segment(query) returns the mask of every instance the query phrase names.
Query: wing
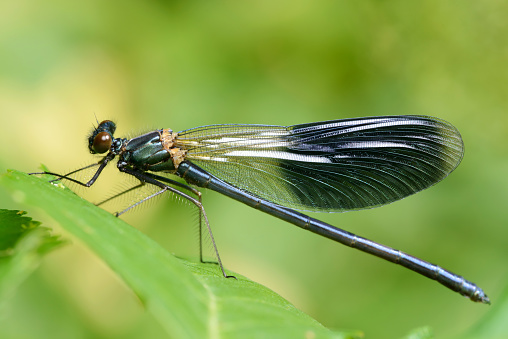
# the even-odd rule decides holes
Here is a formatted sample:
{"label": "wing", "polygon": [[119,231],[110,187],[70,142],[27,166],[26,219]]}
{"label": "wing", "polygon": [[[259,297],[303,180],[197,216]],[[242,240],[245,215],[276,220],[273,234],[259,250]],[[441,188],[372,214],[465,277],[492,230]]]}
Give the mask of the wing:
{"label": "wing", "polygon": [[384,116],[311,123],[286,127],[259,125],[216,125],[200,127],[180,132],[175,140],[178,146],[187,150],[187,159],[217,177],[243,190],[275,203],[300,210],[336,212],[375,207],[396,201],[431,186],[446,177],[460,163],[463,153],[463,142],[457,129],[445,121],[425,116]]}

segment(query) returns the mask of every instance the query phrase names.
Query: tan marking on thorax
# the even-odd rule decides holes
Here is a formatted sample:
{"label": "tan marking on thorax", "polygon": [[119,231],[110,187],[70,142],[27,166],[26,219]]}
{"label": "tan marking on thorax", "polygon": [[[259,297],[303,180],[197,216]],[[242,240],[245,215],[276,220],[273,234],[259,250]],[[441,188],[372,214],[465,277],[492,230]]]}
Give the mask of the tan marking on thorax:
{"label": "tan marking on thorax", "polygon": [[163,129],[160,135],[160,139],[162,143],[163,148],[170,153],[175,169],[178,169],[179,164],[184,161],[186,156],[187,150],[182,149],[175,146],[175,139],[177,138],[178,134],[169,129]]}

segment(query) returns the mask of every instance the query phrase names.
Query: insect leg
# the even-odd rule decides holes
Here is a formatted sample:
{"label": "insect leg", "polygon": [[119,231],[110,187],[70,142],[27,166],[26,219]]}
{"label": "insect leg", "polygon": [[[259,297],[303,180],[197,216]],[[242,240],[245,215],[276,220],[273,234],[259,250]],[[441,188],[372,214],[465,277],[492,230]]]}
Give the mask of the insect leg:
{"label": "insect leg", "polygon": [[[106,156],[100,161],[96,164],[92,164],[71,172],[67,174],[63,175],[52,172],[45,171],[41,172],[29,173],[29,175],[46,174],[56,176],[59,178],[49,181],[51,182],[60,180],[65,179],[85,187],[89,187],[93,185],[103,170],[106,166],[115,156],[112,152]],[[89,181],[85,183],[70,177],[69,176],[82,170],[90,168],[95,166],[99,166],[99,167],[93,176]]]}
{"label": "insect leg", "polygon": [[[237,278],[233,276],[227,275],[222,264],[218,250],[212,232],[204,207],[200,201],[194,198],[187,194],[182,192],[177,189],[167,185],[160,181],[152,177],[152,174],[141,172],[125,167],[119,167],[118,169],[122,172],[129,174],[144,182],[157,186],[162,190],[144,199],[118,214],[119,215],[123,213],[145,201],[151,198],[168,191],[172,192],[190,201],[199,209],[204,221],[210,236],[215,253],[217,257],[217,261],[222,273],[225,278]],[[173,181],[166,178],[168,180]],[[181,184],[185,186],[187,185]]]}

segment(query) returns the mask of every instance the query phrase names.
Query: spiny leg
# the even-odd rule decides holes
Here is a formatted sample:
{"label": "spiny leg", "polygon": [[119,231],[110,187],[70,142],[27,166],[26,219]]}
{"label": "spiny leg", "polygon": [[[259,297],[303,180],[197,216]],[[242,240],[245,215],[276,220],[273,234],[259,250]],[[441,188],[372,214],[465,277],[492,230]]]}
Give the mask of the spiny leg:
{"label": "spiny leg", "polygon": [[149,200],[150,199],[155,197],[167,191],[170,186],[164,185],[166,186],[159,191],[146,197],[139,201],[131,205],[125,209],[119,212],[116,212],[115,215],[117,217],[127,212],[133,208]]}
{"label": "spiny leg", "polygon": [[[49,181],[52,182],[57,181],[63,179],[65,179],[85,187],[89,187],[93,185],[103,170],[106,166],[115,156],[113,153],[110,153],[107,155],[97,163],[92,164],[63,175],[56,173],[47,171],[30,173],[28,174],[30,175],[44,174],[56,176],[59,178]],[[85,183],[70,177],[69,176],[80,171],[90,168],[95,166],[99,166],[99,167],[93,176],[89,181]]]}
{"label": "spiny leg", "polygon": [[146,183],[142,182],[141,183],[137,185],[125,190],[97,203],[94,205],[98,206],[102,205],[123,195],[133,191],[140,188],[144,186],[145,184]]}
{"label": "spiny leg", "polygon": [[[62,179],[67,179],[67,177],[71,175],[86,169],[101,165],[100,164],[100,162],[98,163],[94,163],[81,168],[70,172],[56,179],[49,181],[52,182],[59,181]],[[43,172],[46,174],[51,174],[48,172]]]}
{"label": "spiny leg", "polygon": [[[217,257],[217,262],[225,278],[237,278],[233,276],[227,275],[222,264],[218,250],[204,207],[201,202],[192,197],[187,194],[182,192],[177,189],[167,185],[159,181],[153,177],[151,177],[156,175],[143,172],[139,172],[135,170],[129,168],[123,167],[119,167],[119,170],[123,172],[131,175],[135,177],[141,181],[152,184],[161,188],[161,191],[157,192],[135,204],[118,214],[118,215],[122,214],[126,212],[132,208],[146,201],[151,198],[168,191],[172,192],[188,200],[194,204],[200,210],[200,214],[205,222],[206,226],[212,242],[213,248]],[[163,178],[172,182],[174,181],[169,179]],[[191,188],[191,191],[198,191],[196,190]],[[179,183],[181,185],[186,186],[186,185]]]}
{"label": "spiny leg", "polygon": [[[199,211],[199,243],[200,261],[201,263],[212,264],[218,264],[217,262],[213,261],[204,260],[203,255],[203,228],[202,224],[203,218],[203,213],[200,208]],[[202,206],[202,198],[201,193],[198,197],[199,202]],[[212,241],[215,247],[215,243],[212,237]]]}
{"label": "spiny leg", "polygon": [[[203,259],[203,244],[202,225],[202,217],[203,219],[202,213],[200,208],[199,211],[199,245],[200,261],[201,263],[205,263],[205,261]],[[198,196],[199,202],[202,206],[202,199],[201,195]]]}
{"label": "spiny leg", "polygon": [[153,179],[167,183],[174,186],[177,186],[184,189],[188,190],[194,194],[199,197],[201,196],[201,192],[195,188],[192,187],[182,183],[175,180],[170,179],[166,177],[161,176],[151,173],[144,172],[143,174]]}
{"label": "spiny leg", "polygon": [[42,172],[38,172],[28,173],[30,175],[41,175],[45,174],[57,176],[58,178],[55,179],[50,181],[51,182],[58,181],[62,179],[66,179],[69,176],[73,174],[92,167],[99,166],[102,161],[101,159],[101,162],[97,163],[94,163],[81,168],[77,169],[66,174],[62,175],[47,171]]}
{"label": "spiny leg", "polygon": [[[161,181],[186,189],[190,191],[196,195],[198,199],[200,204],[202,205],[202,195],[200,191],[190,186],[186,185],[174,180],[151,173],[145,173],[144,174],[156,180]],[[202,228],[203,214],[200,208],[199,210],[199,242],[200,262],[205,263],[210,263],[217,264],[217,262],[211,261],[205,261],[203,258],[203,226]]]}

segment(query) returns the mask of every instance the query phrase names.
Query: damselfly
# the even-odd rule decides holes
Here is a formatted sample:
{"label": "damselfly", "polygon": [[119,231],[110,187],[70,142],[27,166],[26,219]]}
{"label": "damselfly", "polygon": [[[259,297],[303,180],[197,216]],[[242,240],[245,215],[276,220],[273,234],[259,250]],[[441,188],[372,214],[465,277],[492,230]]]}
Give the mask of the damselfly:
{"label": "damselfly", "polygon": [[[159,191],[116,214],[119,215],[155,196],[169,191],[189,200],[198,208],[210,235],[218,263],[224,276],[228,277],[224,270],[198,190],[190,185],[213,190],[290,223],[341,243],[403,266],[434,280],[476,302],[490,303],[482,288],[440,267],[386,246],[374,242],[310,217],[295,210],[322,212],[341,212],[381,206],[403,198],[431,186],[446,177],[461,161],[463,154],[462,138],[456,128],[441,119],[424,116],[383,116],[318,122],[291,126],[247,125],[215,125],[199,127],[175,133],[170,129],[159,129],[131,139],[113,137],[117,125],[109,120],[101,122],[89,135],[89,149],[92,154],[106,154],[99,162],[64,175],[48,172],[36,174],[51,174],[87,187],[93,185],[107,164],[118,156],[117,169],[131,175],[142,183],[157,186]],[[69,177],[74,173],[95,166],[99,166],[92,178],[86,183]],[[186,181],[187,185],[155,173],[165,173],[178,176]]]}

